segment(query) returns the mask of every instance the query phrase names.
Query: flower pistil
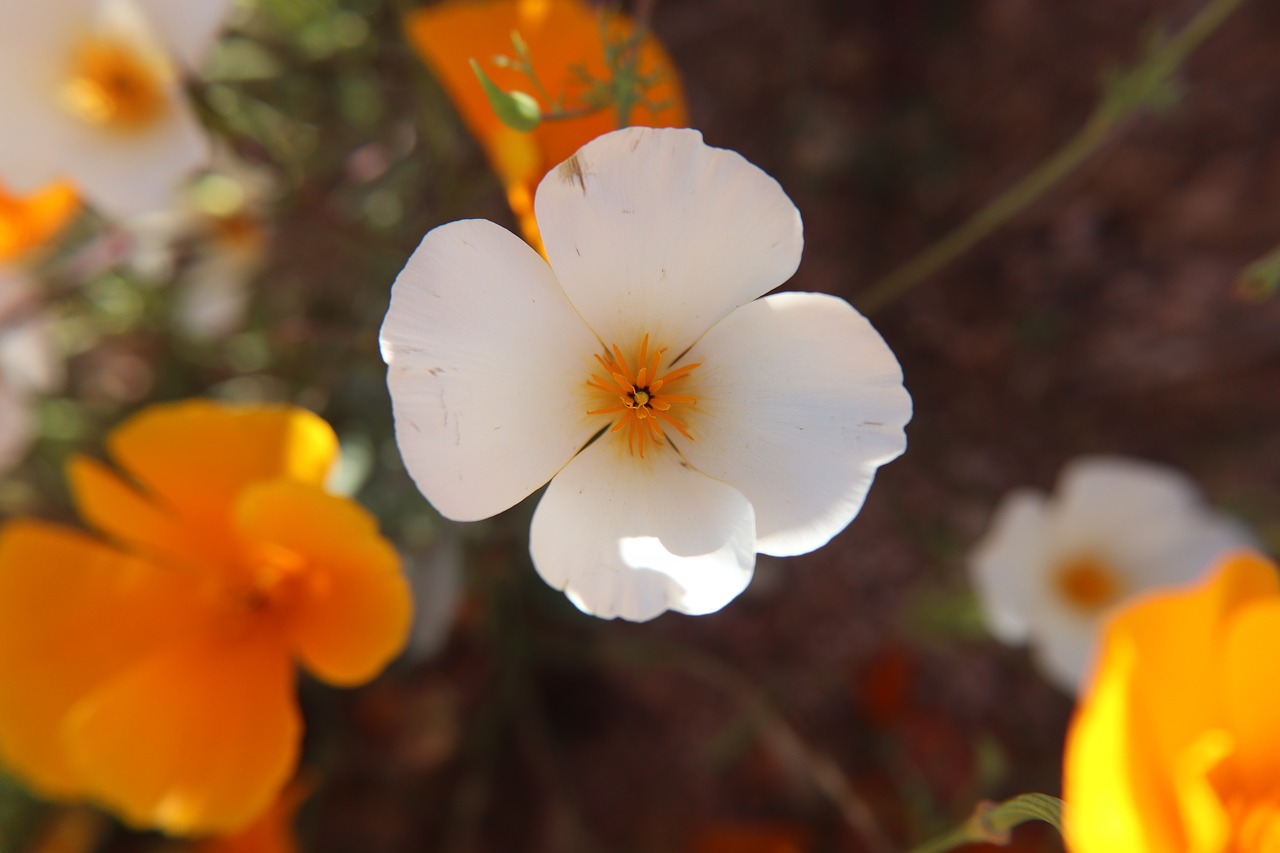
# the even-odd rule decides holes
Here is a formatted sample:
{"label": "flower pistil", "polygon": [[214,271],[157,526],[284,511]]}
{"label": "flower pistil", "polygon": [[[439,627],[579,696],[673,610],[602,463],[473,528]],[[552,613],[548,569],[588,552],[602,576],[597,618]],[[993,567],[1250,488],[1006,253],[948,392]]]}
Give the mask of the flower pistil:
{"label": "flower pistil", "polygon": [[168,70],[165,63],[119,38],[102,36],[85,40],[75,52],[62,93],[64,106],[73,114],[88,123],[124,130],[136,130],[149,124],[161,114],[165,105],[165,86]]}
{"label": "flower pistil", "polygon": [[629,453],[644,456],[647,443],[652,441],[656,446],[666,442],[663,423],[691,441],[693,437],[686,423],[672,414],[673,407],[697,405],[697,395],[671,393],[668,387],[687,378],[701,363],[688,364],[661,374],[659,370],[667,348],[661,347],[649,352],[650,336],[646,333],[640,345],[634,371],[616,343],[606,353],[593,356],[604,372],[592,372],[586,384],[601,395],[608,405],[587,411],[587,415],[619,415],[609,434],[625,432]]}

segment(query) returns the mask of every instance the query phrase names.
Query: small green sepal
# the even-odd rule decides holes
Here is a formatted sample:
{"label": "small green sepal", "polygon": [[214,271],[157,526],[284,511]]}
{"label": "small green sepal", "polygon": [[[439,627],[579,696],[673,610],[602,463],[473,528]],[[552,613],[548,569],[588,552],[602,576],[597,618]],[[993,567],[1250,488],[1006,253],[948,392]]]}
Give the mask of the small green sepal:
{"label": "small green sepal", "polygon": [[503,123],[515,130],[522,131],[532,131],[541,123],[542,117],[541,109],[535,98],[525,92],[517,91],[506,92],[501,89],[485,74],[476,60],[471,58],[470,64],[482,87],[494,112]]}

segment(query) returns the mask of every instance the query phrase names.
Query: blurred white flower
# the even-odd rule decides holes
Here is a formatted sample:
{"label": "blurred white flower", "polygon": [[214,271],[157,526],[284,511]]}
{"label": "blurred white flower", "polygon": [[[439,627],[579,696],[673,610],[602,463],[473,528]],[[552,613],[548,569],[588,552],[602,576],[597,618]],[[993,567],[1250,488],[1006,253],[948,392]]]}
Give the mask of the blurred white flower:
{"label": "blurred white flower", "polygon": [[254,167],[219,149],[211,169],[186,187],[179,204],[171,209],[134,218],[128,224],[133,241],[129,264],[144,280],[165,281],[180,272],[173,305],[173,318],[176,326],[192,339],[218,338],[240,328],[251,295],[249,284],[265,263],[270,224],[266,209],[277,185],[268,170]]}
{"label": "blurred white flower", "polygon": [[756,552],[780,556],[806,553],[826,543],[857,515],[877,467],[902,453],[911,406],[896,359],[869,323],[842,299],[808,292],[759,297],[788,279],[799,264],[803,240],[799,213],[776,181],[734,152],[708,147],[696,131],[635,127],[603,135],[547,175],[538,189],[534,208],[550,265],[523,241],[494,223],[473,219],[443,225],[428,234],[396,281],[381,335],[400,451],[420,490],[445,517],[473,521],[500,513],[550,481],[533,517],[530,549],[537,571],[587,613],[641,621],[671,609],[694,615],[716,611],[741,592],[750,581]]}
{"label": "blurred white flower", "polygon": [[0,136],[0,180],[22,192],[61,180],[69,180],[86,199],[110,216],[126,215],[166,206],[183,177],[208,159],[208,141],[185,96],[183,74],[197,66],[218,31],[231,0],[0,0],[7,16],[0,34],[0,109],[4,110],[6,129]]}
{"label": "blurred white flower", "polygon": [[9,470],[24,457],[36,433],[35,399],[37,395],[56,389],[63,381],[63,364],[51,334],[51,320],[40,301],[38,287],[20,268],[0,266],[0,472]]}
{"label": "blurred white flower", "polygon": [[970,555],[970,568],[988,624],[996,638],[1010,644],[1030,643],[1034,659],[1048,680],[1073,695],[1088,673],[1101,618],[1118,603],[1153,588],[1182,584],[1199,576],[1224,552],[1253,544],[1249,534],[1239,524],[1205,507],[1194,483],[1173,469],[1127,457],[1081,457],[1064,468],[1052,498],[1025,489],[1009,493],[998,508],[988,531]]}

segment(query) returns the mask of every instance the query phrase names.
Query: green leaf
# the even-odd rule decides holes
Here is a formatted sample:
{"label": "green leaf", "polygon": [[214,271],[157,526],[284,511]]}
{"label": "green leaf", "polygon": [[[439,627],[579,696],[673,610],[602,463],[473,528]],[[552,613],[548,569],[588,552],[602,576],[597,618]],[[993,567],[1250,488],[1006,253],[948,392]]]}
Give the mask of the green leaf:
{"label": "green leaf", "polygon": [[470,64],[480,83],[497,117],[507,126],[519,131],[531,131],[539,125],[542,119],[541,109],[537,101],[530,95],[520,91],[504,92],[485,74],[475,59],[471,59]]}

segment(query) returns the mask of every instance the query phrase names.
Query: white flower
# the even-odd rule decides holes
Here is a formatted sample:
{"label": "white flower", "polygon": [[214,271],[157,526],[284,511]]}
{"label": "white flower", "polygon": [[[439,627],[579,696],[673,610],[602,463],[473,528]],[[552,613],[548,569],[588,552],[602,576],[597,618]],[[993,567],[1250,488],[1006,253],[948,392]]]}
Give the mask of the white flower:
{"label": "white flower", "polygon": [[231,0],[0,0],[6,23],[0,34],[0,108],[5,114],[5,131],[0,134],[0,180],[21,191],[64,179],[71,181],[88,200],[110,215],[125,215],[165,206],[183,177],[208,159],[208,142],[185,96],[182,73],[198,64],[221,24]]}
{"label": "white flower", "polygon": [[1051,498],[1023,489],[1008,494],[996,512],[989,530],[970,555],[971,570],[989,627],[998,639],[1011,644],[1031,643],[1034,658],[1046,677],[1063,690],[1074,694],[1088,673],[1101,618],[1119,602],[1150,589],[1185,583],[1201,575],[1216,557],[1229,550],[1251,546],[1252,540],[1241,526],[1204,506],[1194,483],[1174,469],[1123,457],[1084,457],[1071,462],[1061,473],[1056,493]]}
{"label": "white flower", "polygon": [[692,130],[629,128],[597,138],[543,179],[534,204],[549,263],[507,230],[481,219],[450,223],[428,233],[396,282],[381,336],[401,453],[420,490],[445,517],[474,521],[502,512],[550,481],[533,517],[530,549],[537,571],[587,613],[641,621],[671,609],[694,615],[716,611],[741,592],[750,580],[756,552],[782,556],[808,552],[826,543],[857,515],[877,467],[902,453],[911,407],[896,359],[868,322],[841,299],[808,292],[759,297],[791,277],[801,258],[800,214],[774,180],[733,152],[707,147]]}
{"label": "white flower", "polygon": [[63,365],[52,339],[50,318],[40,303],[36,286],[25,272],[19,268],[0,266],[0,472],[7,471],[19,462],[27,452],[36,432],[35,399],[38,394],[56,389],[63,381]]}

